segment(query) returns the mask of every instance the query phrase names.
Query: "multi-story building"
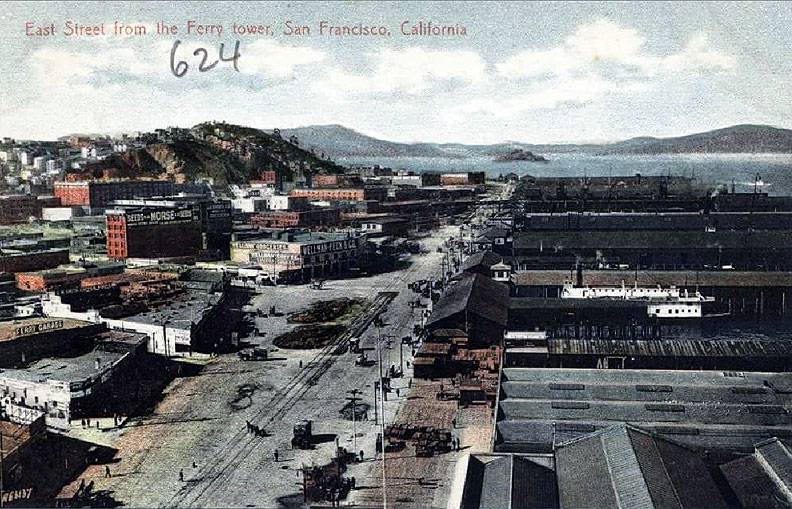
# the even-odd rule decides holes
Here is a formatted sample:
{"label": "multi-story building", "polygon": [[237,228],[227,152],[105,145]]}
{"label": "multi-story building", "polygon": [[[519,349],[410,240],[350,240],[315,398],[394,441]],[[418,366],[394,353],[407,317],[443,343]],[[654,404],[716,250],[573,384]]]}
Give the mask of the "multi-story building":
{"label": "multi-story building", "polygon": [[320,174],[313,176],[311,180],[312,187],[317,188],[344,188],[357,187],[363,184],[362,179],[357,175]]}
{"label": "multi-story building", "polygon": [[[69,430],[71,419],[78,418],[94,405],[99,403],[116,376],[133,365],[135,357],[145,351],[146,338],[141,334],[112,331],[82,338],[83,342],[95,342],[94,348],[80,355],[59,357],[49,356],[35,360],[24,368],[14,369],[3,369],[0,375],[0,390],[3,394],[4,404],[17,408],[43,412],[47,426],[63,430]],[[89,333],[103,327],[93,326],[86,329]],[[64,320],[49,320],[57,324]]]}
{"label": "multi-story building", "polygon": [[26,251],[4,248],[0,254],[0,272],[14,273],[40,270],[53,268],[60,265],[69,263],[69,249],[46,249],[34,251]]}
{"label": "multi-story building", "polygon": [[297,281],[304,282],[312,279],[342,274],[351,269],[359,267],[363,252],[364,241],[362,237],[346,233],[336,233],[296,231],[285,231],[266,234],[257,234],[244,238],[237,238],[232,243],[231,260],[246,265],[257,265],[282,281]]}
{"label": "multi-story building", "polygon": [[41,205],[36,196],[28,195],[10,195],[8,196],[0,196],[0,224],[10,224],[27,222],[32,218],[39,218],[41,215]]}
{"label": "multi-story building", "polygon": [[56,182],[54,186],[54,195],[60,199],[63,206],[78,206],[89,207],[93,209],[101,209],[106,207],[112,202],[118,200],[159,196],[170,196],[187,189],[182,185],[160,180],[120,180],[116,181],[94,181]]}
{"label": "multi-story building", "polygon": [[387,189],[384,187],[375,187],[344,188],[305,188],[295,189],[290,192],[290,196],[299,197],[304,197],[310,200],[323,201],[367,201],[371,200],[378,201],[384,201],[387,197]]}
{"label": "multi-story building", "polygon": [[230,252],[230,242],[232,226],[232,203],[228,200],[219,200],[199,195],[180,195],[157,198],[147,198],[131,200],[117,200],[112,204],[116,207],[124,208],[129,207],[150,207],[175,210],[187,207],[197,207],[199,211],[202,239],[202,249],[206,250],[221,259],[228,259]]}
{"label": "multi-story building", "polygon": [[107,230],[107,256],[112,259],[142,258],[149,259],[196,257],[203,248],[203,240],[200,210],[199,206],[188,206],[180,208],[142,207],[124,209],[120,208],[108,210],[106,214]]}
{"label": "multi-story building", "polygon": [[340,220],[340,209],[336,208],[316,208],[316,209],[297,211],[291,211],[285,210],[264,212],[251,215],[249,220],[250,224],[267,228],[310,228],[324,226],[334,226],[339,224]]}
{"label": "multi-story building", "polygon": [[465,173],[452,173],[442,174],[440,177],[440,184],[445,186],[448,185],[484,185],[486,176],[484,172],[469,172]]}

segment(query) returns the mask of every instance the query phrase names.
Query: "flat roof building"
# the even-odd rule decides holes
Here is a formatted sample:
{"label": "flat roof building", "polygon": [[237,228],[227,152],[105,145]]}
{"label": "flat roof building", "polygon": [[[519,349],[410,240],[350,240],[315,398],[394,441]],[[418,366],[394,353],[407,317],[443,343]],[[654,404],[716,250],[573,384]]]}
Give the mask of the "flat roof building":
{"label": "flat roof building", "polygon": [[232,261],[245,265],[257,265],[275,275],[282,281],[296,281],[305,282],[314,279],[344,274],[350,270],[359,267],[363,253],[364,241],[363,237],[348,233],[312,232],[288,230],[284,231],[264,233],[260,232],[242,235],[232,242],[231,257]]}
{"label": "flat roof building", "polygon": [[198,256],[203,247],[202,223],[199,207],[193,205],[175,208],[143,207],[125,209],[120,207],[106,211],[107,231],[107,255],[112,259],[142,258],[147,259],[192,258]]}
{"label": "flat roof building", "polygon": [[724,450],[752,452],[754,444],[770,437],[792,438],[792,374],[727,371],[693,371],[511,368],[505,367],[502,374],[496,421],[495,452],[551,452],[553,444],[567,441],[615,424],[630,423],[686,445],[704,448],[714,453]]}

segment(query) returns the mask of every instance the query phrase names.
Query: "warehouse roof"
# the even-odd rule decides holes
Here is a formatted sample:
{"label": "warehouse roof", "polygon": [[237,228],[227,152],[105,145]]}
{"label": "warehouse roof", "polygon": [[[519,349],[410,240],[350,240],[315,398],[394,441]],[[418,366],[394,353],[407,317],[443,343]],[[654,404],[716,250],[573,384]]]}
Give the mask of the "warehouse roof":
{"label": "warehouse roof", "polygon": [[469,457],[465,484],[462,497],[462,507],[468,509],[509,508],[543,508],[558,507],[558,495],[552,457],[536,455],[476,454]]}
{"label": "warehouse roof", "polygon": [[792,496],[789,495],[792,490],[792,448],[777,438],[773,438],[757,444],[754,454],[737,459],[720,466],[721,471],[742,505],[747,508],[788,508],[792,503]]}
{"label": "warehouse roof", "polygon": [[654,231],[624,231],[615,234],[611,231],[554,231],[522,232],[514,234],[514,251],[524,250],[543,251],[569,250],[573,251],[597,249],[678,249],[688,250],[699,249],[789,249],[788,235],[775,231],[719,231],[706,233],[697,231],[677,231],[672,235],[659,235]]}
{"label": "warehouse roof", "polygon": [[[660,285],[665,287],[673,285],[680,287],[779,287],[792,286],[792,272],[765,272],[725,270],[717,271],[661,271],[595,270],[585,270],[583,274],[583,284],[591,287],[608,286],[620,286],[623,282],[629,286],[636,283],[640,286],[653,286]],[[564,282],[574,280],[574,274],[567,270],[539,270],[514,273],[511,280],[518,286],[562,286]]]}
{"label": "warehouse roof", "polygon": [[619,507],[642,508],[667,507],[679,508],[700,507],[703,501],[710,508],[727,506],[706,466],[696,452],[630,425],[619,425],[602,430],[559,446],[555,453],[561,507]]}
{"label": "warehouse roof", "polygon": [[672,339],[648,340],[586,339],[548,339],[548,350],[551,355],[594,355],[599,356],[608,355],[631,356],[673,357],[792,357],[792,340],[694,340]]}
{"label": "warehouse roof", "polygon": [[477,268],[484,268],[488,269],[502,261],[502,257],[499,255],[490,251],[480,251],[468,257],[462,265],[462,271],[467,272]]}
{"label": "warehouse roof", "polygon": [[464,273],[457,282],[452,285],[435,306],[427,325],[430,325],[458,313],[466,310],[472,313],[505,326],[507,322],[509,302],[509,290],[506,285],[496,282],[485,276],[477,274]]}
{"label": "warehouse roof", "polygon": [[645,310],[647,307],[647,303],[643,301],[639,301],[619,299],[601,299],[553,298],[552,299],[535,297],[511,297],[509,304],[509,309],[522,311],[527,310],[570,309],[628,309]]}
{"label": "warehouse roof", "polygon": [[615,422],[629,422],[688,444],[712,447],[752,447],[757,441],[773,436],[792,438],[792,373],[752,373],[709,371],[559,369],[541,368],[504,368],[500,390],[497,429],[499,440],[496,451],[547,451],[552,442],[559,443],[611,425]]}

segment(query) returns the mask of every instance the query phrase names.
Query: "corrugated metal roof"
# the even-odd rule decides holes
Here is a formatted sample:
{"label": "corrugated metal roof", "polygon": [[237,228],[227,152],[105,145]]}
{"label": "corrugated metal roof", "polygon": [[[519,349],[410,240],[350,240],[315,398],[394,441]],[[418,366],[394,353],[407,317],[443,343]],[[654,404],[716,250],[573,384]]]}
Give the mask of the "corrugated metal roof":
{"label": "corrugated metal roof", "polygon": [[[607,286],[619,286],[624,282],[628,287],[637,282],[638,286],[651,287],[659,285],[666,287],[674,285],[680,287],[792,287],[792,272],[782,271],[773,272],[739,271],[724,270],[720,271],[651,271],[643,270],[637,271],[615,270],[588,270],[583,272],[583,284],[594,287]],[[517,286],[562,286],[565,281],[574,280],[574,274],[566,270],[539,270],[537,271],[526,271],[515,273],[511,278]]]}
{"label": "corrugated metal roof", "polygon": [[478,274],[465,273],[461,276],[460,280],[453,284],[434,307],[427,326],[466,310],[477,315],[505,326],[507,322],[509,302],[509,290],[506,285],[496,282],[485,276]]}
{"label": "corrugated metal roof", "polygon": [[548,339],[548,350],[551,355],[581,355],[602,356],[607,355],[665,357],[753,357],[776,358],[792,357],[792,340],[686,340],[676,339],[654,340],[576,339]]}

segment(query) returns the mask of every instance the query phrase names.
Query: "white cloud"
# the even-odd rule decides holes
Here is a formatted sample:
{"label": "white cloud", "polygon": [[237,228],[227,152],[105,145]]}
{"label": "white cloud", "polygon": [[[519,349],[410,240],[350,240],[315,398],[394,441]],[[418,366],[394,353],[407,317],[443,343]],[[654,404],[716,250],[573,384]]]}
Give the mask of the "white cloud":
{"label": "white cloud", "polygon": [[714,50],[709,47],[707,36],[702,33],[691,38],[681,52],[667,56],[661,60],[661,67],[669,71],[676,72],[691,70],[718,70],[722,69],[726,70],[733,69],[736,65],[736,60],[733,56],[724,54]]}
{"label": "white cloud", "polygon": [[428,50],[418,46],[399,50],[383,49],[370,56],[373,72],[366,74],[352,73],[339,69],[330,70],[321,85],[340,93],[370,94],[395,92],[411,95],[419,95],[439,84],[452,84],[456,82],[466,85],[481,82],[487,78],[486,64],[479,54],[473,51],[439,50]]}
{"label": "white cloud", "polygon": [[624,27],[608,19],[600,19],[593,22],[581,25],[558,47],[541,50],[529,49],[516,54],[495,65],[496,69],[503,77],[518,79],[546,75],[562,75],[589,72],[633,71],[645,76],[686,71],[707,70],[728,70],[735,66],[735,58],[710,48],[705,35],[695,35],[680,52],[664,56],[652,54],[646,51],[644,38],[634,28]]}

